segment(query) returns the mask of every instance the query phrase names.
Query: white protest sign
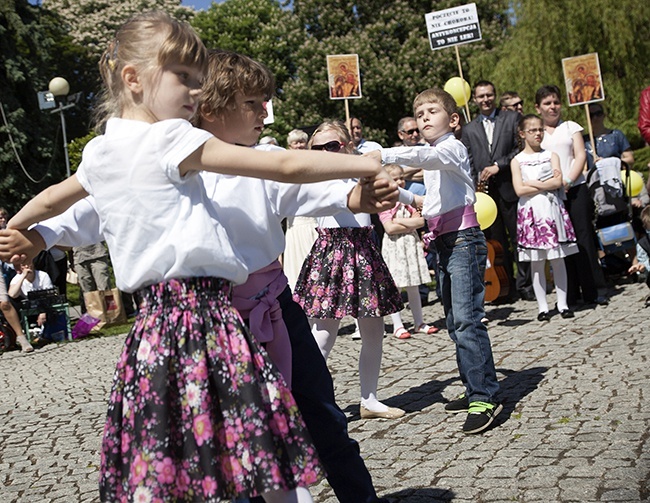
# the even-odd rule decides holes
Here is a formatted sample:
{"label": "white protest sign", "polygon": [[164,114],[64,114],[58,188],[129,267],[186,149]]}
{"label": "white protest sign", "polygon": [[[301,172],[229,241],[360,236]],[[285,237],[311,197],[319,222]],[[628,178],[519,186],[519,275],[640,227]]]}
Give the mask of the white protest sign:
{"label": "white protest sign", "polygon": [[429,13],[425,15],[425,19],[430,42],[432,50],[481,40],[480,24],[475,3],[465,5]]}
{"label": "white protest sign", "polygon": [[263,120],[263,124],[266,125],[274,123],[274,115],[272,99],[270,99],[266,104],[267,117]]}

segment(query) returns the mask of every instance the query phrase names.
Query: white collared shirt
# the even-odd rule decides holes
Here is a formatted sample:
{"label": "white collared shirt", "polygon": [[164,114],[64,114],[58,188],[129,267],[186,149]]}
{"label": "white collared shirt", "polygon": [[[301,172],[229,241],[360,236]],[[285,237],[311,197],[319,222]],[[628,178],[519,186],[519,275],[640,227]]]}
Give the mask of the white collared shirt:
{"label": "white collared shirt", "polygon": [[476,201],[474,186],[472,180],[469,159],[467,150],[463,143],[456,139],[451,132],[436,140],[433,145],[421,146],[387,148],[382,150],[382,160],[386,163],[394,163],[423,169],[426,192],[423,210],[423,217],[428,218],[437,216],[457,208],[472,204]]}

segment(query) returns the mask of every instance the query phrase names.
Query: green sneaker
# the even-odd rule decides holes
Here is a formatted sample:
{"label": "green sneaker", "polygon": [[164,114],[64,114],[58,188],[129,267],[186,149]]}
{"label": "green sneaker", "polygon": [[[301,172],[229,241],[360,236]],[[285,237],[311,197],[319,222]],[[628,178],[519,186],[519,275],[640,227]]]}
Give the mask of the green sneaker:
{"label": "green sneaker", "polygon": [[502,411],[503,407],[501,404],[492,404],[490,403],[477,401],[469,403],[469,408],[467,418],[463,426],[462,431],[467,434],[474,434],[479,433],[487,429],[493,421],[496,416]]}
{"label": "green sneaker", "polygon": [[467,397],[465,393],[462,393],[455,399],[447,403],[444,408],[445,412],[450,413],[464,413],[468,412],[469,408],[469,402]]}

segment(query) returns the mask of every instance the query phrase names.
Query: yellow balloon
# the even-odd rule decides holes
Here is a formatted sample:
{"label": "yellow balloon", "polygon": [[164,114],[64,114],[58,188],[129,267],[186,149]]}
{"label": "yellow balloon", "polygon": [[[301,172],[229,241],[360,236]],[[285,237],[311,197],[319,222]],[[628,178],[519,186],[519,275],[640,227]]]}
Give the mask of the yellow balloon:
{"label": "yellow balloon", "polygon": [[488,194],[481,192],[476,192],[476,200],[474,207],[481,230],[485,230],[493,224],[496,219],[497,213],[497,207],[495,201]]}
{"label": "yellow balloon", "polygon": [[644,183],[642,175],[636,171],[630,171],[630,175],[629,186],[627,185],[626,174],[625,170],[621,170],[621,178],[626,185],[626,193],[631,197],[637,197],[641,192]]}
{"label": "yellow balloon", "polygon": [[468,82],[463,79],[459,77],[450,78],[445,84],[443,89],[451,95],[455,100],[458,107],[462,107],[466,104],[469,99],[471,94],[471,90]]}

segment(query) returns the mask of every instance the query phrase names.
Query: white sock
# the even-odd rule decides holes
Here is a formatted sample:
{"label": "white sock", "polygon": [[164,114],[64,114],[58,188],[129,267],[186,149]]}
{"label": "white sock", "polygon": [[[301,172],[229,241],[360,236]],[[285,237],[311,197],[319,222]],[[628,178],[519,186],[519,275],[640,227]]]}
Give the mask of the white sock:
{"label": "white sock", "polygon": [[359,358],[359,372],[361,391],[361,403],[369,410],[380,412],[386,411],[389,408],[377,400],[377,393],[378,379],[381,366],[383,338],[384,333],[383,326],[383,318],[360,318],[359,323],[362,343]]}
{"label": "white sock", "polygon": [[419,329],[424,323],[423,318],[422,305],[418,286],[405,287],[407,294],[409,306],[411,310],[414,321],[415,330]]}
{"label": "white sock", "polygon": [[309,319],[310,327],[311,325],[313,335],[325,360],[326,360],[336,341],[340,320],[328,319]]}
{"label": "white sock", "polygon": [[262,494],[263,499],[268,503],[313,503],[313,500],[307,488],[299,487],[294,490],[289,491],[281,490],[270,491]]}
{"label": "white sock", "polygon": [[553,277],[556,289],[557,303],[558,310],[563,311],[568,309],[567,299],[568,281],[564,259],[562,258],[558,258],[550,261],[553,272]]}
{"label": "white sock", "polygon": [[545,264],[545,260],[531,261],[531,269],[532,285],[538,305],[538,310],[540,313],[544,312],[548,312],[548,304],[546,298],[546,287]]}
{"label": "white sock", "polygon": [[393,326],[393,330],[395,333],[399,329],[404,327],[403,321],[401,317],[401,312],[396,312],[398,313],[390,314]]}

